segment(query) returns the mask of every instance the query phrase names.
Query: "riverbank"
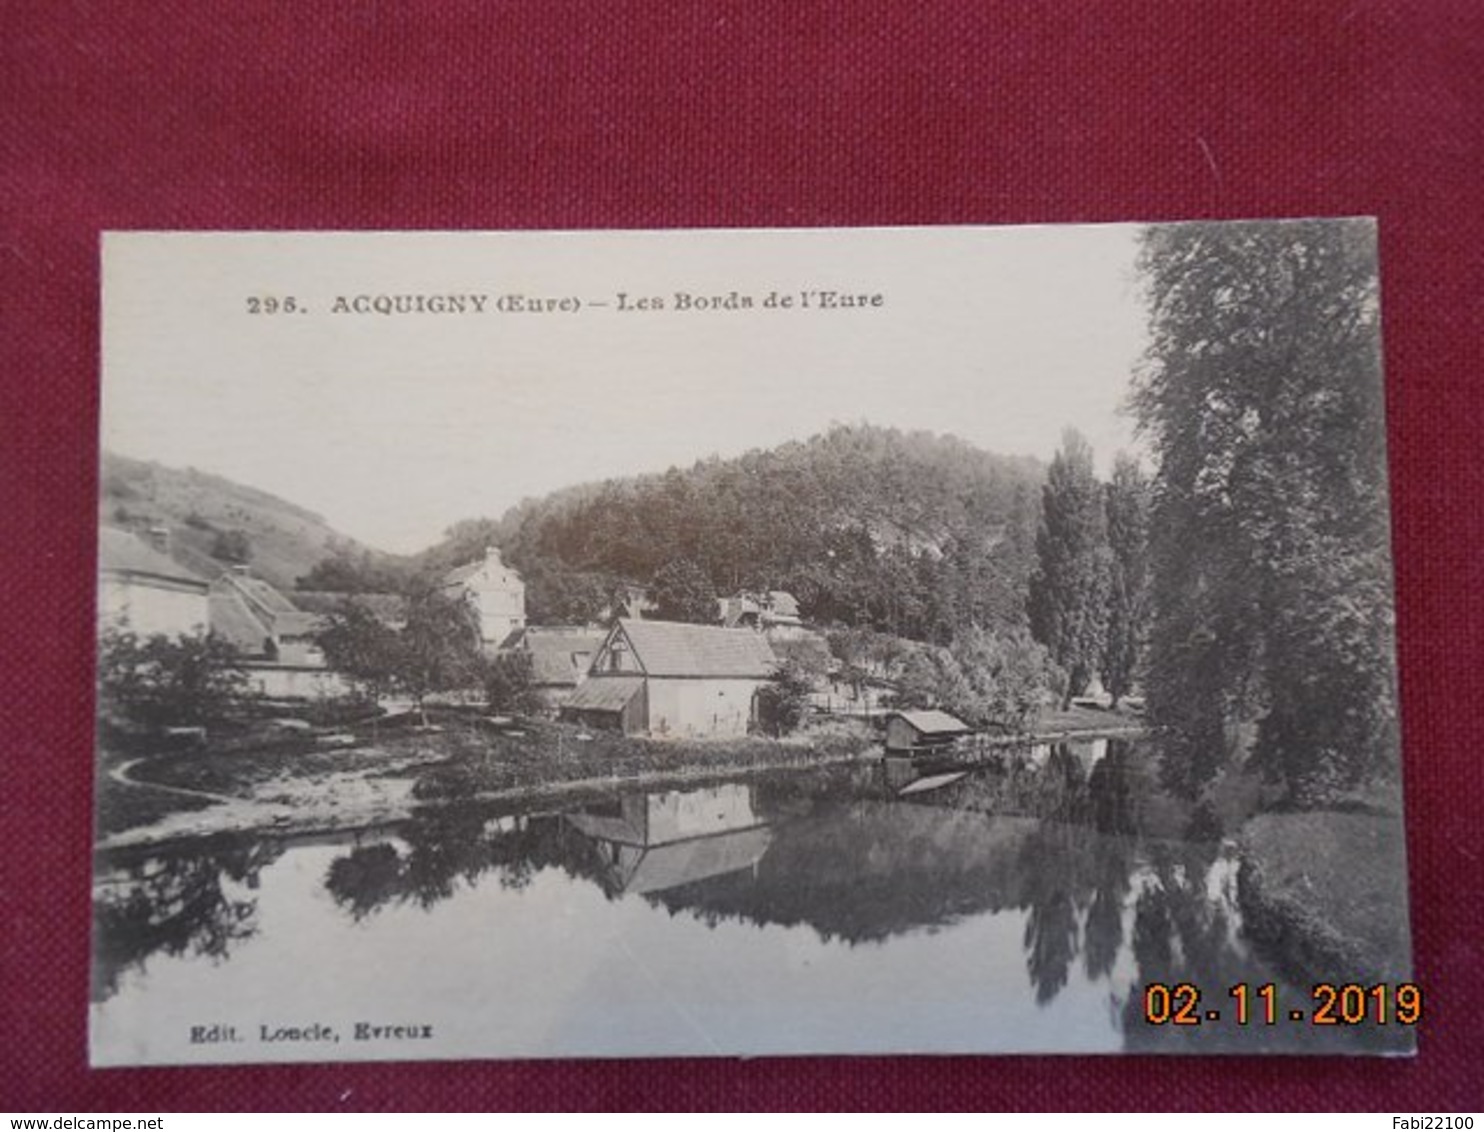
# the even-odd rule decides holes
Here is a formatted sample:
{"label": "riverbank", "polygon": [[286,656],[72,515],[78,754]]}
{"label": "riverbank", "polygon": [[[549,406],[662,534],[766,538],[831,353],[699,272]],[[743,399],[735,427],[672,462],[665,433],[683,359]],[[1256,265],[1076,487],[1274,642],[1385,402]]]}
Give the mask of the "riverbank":
{"label": "riverbank", "polygon": [[1357,983],[1393,982],[1410,977],[1410,946],[1404,832],[1400,814],[1375,807],[1343,811],[1277,812],[1256,815],[1242,828],[1239,897],[1246,933],[1262,951],[1280,959],[1285,975],[1304,982]]}
{"label": "riverbank", "polygon": [[[151,757],[106,758],[98,780],[98,847],[103,850],[229,833],[258,832],[301,833],[351,829],[405,819],[420,805],[459,800],[558,799],[619,788],[658,788],[757,772],[808,768],[858,760],[880,752],[879,733],[861,721],[830,720],[783,739],[759,737],[697,741],[635,738],[544,721],[504,720],[451,711],[434,713],[429,729],[407,720],[369,722],[329,734],[265,725],[255,734],[202,748]],[[987,738],[984,745],[996,747],[1137,732],[1138,720],[1111,713],[1074,708],[1077,714],[1058,713],[1045,733]]]}

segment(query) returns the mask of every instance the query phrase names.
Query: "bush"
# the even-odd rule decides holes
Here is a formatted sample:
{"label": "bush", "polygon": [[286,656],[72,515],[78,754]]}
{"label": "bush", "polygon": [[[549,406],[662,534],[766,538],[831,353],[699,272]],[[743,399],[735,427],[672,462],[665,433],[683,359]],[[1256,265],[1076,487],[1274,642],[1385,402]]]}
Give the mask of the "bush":
{"label": "bush", "polygon": [[215,726],[231,718],[237,711],[246,689],[246,678],[238,666],[238,652],[216,636],[168,637],[160,633],[143,639],[128,630],[108,629],[100,639],[97,673],[100,717],[105,723],[154,731],[174,726]]}

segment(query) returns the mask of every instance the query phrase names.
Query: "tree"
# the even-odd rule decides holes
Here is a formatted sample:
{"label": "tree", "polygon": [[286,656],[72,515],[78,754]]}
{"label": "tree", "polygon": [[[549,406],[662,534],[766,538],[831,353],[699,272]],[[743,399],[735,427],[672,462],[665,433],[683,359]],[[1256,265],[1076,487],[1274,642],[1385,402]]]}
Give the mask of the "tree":
{"label": "tree", "polygon": [[220,637],[201,635],[173,637],[157,634],[143,638],[130,631],[110,627],[100,637],[97,675],[101,719],[157,732],[168,726],[211,726],[230,718],[246,691],[246,679],[240,668],[237,651]]}
{"label": "tree", "polygon": [[366,608],[351,600],[331,616],[316,638],[330,666],[356,684],[371,699],[398,692],[412,699],[426,727],[425,700],[432,694],[473,688],[479,684],[482,660],[478,623],[471,609],[465,604],[430,590],[409,598],[405,623],[399,628],[388,627]]}
{"label": "tree", "polygon": [[410,597],[405,624],[397,635],[396,664],[395,674],[397,686],[413,699],[423,723],[427,725],[425,701],[431,694],[468,689],[478,684],[482,661],[481,641],[478,618],[467,603],[450,599],[435,590]]}
{"label": "tree", "polygon": [[1166,782],[1195,794],[1236,749],[1238,738],[1256,734],[1251,756],[1285,785],[1294,804],[1312,806],[1396,766],[1388,539],[1374,229],[1366,222],[1307,221],[1278,224],[1166,226],[1145,230],[1139,261],[1150,310],[1151,344],[1135,384],[1134,405],[1158,458],[1151,528],[1152,591],[1155,597],[1148,666],[1149,711],[1165,729]]}
{"label": "tree", "polygon": [[777,737],[792,733],[801,726],[808,714],[814,683],[805,667],[796,661],[786,661],[781,665],[770,681],[758,690],[758,708],[759,722],[765,731]]}
{"label": "tree", "polygon": [[484,668],[484,685],[487,703],[492,711],[525,714],[534,714],[543,708],[543,702],[533,686],[534,676],[532,655],[521,648],[501,652],[489,659]]}
{"label": "tree", "polygon": [[246,532],[237,528],[218,532],[213,540],[210,552],[211,556],[221,561],[240,564],[250,562],[252,555],[251,543]]}
{"label": "tree", "polygon": [[1063,707],[1085,690],[1099,665],[1104,647],[1109,569],[1102,487],[1094,474],[1092,449],[1080,434],[1069,428],[1064,434],[1062,447],[1053,460],[1043,490],[1042,517],[1037,539],[1037,567],[1030,584],[1029,607],[1031,631],[1068,675]]}
{"label": "tree", "polygon": [[1148,535],[1151,494],[1149,480],[1137,460],[1121,453],[1116,458],[1110,483],[1106,487],[1107,536],[1110,555],[1110,579],[1107,632],[1101,665],[1102,680],[1115,708],[1134,683],[1147,629],[1149,613],[1148,580]]}
{"label": "tree", "polygon": [[998,727],[1022,733],[1037,715],[1047,692],[1061,684],[1061,677],[1047,650],[1023,631],[1001,635],[973,627],[957,637],[950,651],[963,678],[944,689],[943,706],[975,727]]}
{"label": "tree", "polygon": [[329,666],[348,680],[364,698],[373,703],[391,692],[397,676],[400,642],[397,632],[385,624],[364,606],[352,600],[328,615],[316,638]]}
{"label": "tree", "polygon": [[713,625],[718,619],[717,595],[709,578],[696,563],[688,559],[672,559],[654,575],[651,591],[660,619]]}
{"label": "tree", "polygon": [[407,586],[406,571],[400,568],[395,561],[385,556],[373,556],[371,551],[363,549],[357,554],[352,546],[332,545],[330,554],[318,562],[305,574],[297,578],[295,584],[298,590],[359,593],[398,592]]}

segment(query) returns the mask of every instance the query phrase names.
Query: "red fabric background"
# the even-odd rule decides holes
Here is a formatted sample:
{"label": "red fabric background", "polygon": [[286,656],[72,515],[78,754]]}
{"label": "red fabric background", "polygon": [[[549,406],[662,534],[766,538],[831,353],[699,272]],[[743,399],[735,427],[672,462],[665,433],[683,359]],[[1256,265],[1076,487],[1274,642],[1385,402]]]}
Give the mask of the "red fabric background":
{"label": "red fabric background", "polygon": [[[1267,1108],[1479,1109],[1484,1088],[1480,766],[1476,724],[1484,649],[1484,375],[1480,374],[1484,8],[1476,0],[1037,3],[973,0],[868,5],[768,2],[455,3],[324,7],[259,3],[65,4],[34,0],[6,5],[0,47],[1,481],[5,485],[0,557],[3,777],[0,835],[0,1108],[59,1111],[255,1108],[624,1107]],[[86,1069],[92,626],[98,304],[97,232],[110,228],[457,228],[895,225],[1317,215],[1380,215],[1417,976],[1429,998],[1415,1062],[1198,1059],[910,1059],[395,1065],[124,1071]]]}

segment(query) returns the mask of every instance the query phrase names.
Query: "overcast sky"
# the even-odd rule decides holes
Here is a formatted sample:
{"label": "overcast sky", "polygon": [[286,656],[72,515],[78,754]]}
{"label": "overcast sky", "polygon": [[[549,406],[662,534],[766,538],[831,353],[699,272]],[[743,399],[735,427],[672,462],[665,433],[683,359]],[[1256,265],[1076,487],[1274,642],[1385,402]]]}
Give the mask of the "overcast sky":
{"label": "overcast sky", "polygon": [[[428,546],[458,519],[498,514],[522,498],[583,481],[666,468],[808,437],[840,421],[953,433],[988,450],[1050,458],[1068,424],[1089,436],[1104,472],[1119,448],[1133,448],[1132,423],[1120,410],[1146,332],[1133,269],[1134,226],[1059,228],[581,234],[332,234],[109,236],[104,259],[103,445],[117,453],[219,473],[319,512],[337,529],[381,549],[407,553]],[[483,314],[335,314],[336,300],[412,295],[485,295]],[[724,296],[734,290],[759,302],[772,292],[795,297],[793,309],[704,312],[674,310],[676,292]],[[578,313],[493,313],[495,301],[509,294],[582,300]],[[798,307],[802,290],[881,294],[881,306],[823,311]],[[249,298],[292,295],[307,312],[248,314]],[[662,311],[618,311],[618,293],[664,300]]]}

